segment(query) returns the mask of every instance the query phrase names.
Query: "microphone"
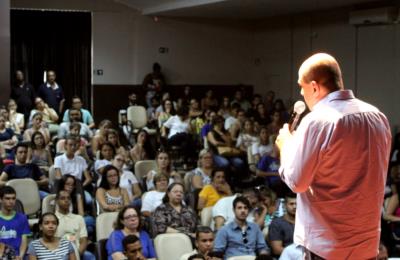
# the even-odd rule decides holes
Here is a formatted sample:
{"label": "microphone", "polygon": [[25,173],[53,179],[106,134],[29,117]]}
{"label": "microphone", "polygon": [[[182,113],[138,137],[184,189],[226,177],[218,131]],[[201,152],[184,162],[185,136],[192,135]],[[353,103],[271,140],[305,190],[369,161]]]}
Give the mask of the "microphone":
{"label": "microphone", "polygon": [[292,132],[294,131],[298,124],[300,120],[301,114],[305,111],[306,107],[305,103],[302,101],[297,101],[294,105],[293,113],[292,114],[289,125],[289,131]]}

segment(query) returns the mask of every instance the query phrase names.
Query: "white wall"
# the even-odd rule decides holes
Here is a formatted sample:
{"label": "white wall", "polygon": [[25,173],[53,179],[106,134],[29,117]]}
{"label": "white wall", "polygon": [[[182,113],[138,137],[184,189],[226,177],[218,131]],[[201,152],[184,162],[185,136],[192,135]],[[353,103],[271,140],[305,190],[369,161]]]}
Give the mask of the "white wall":
{"label": "white wall", "polygon": [[[103,69],[104,76],[93,75],[93,84],[140,84],[145,74],[151,71],[152,62],[159,61],[170,84],[253,84],[257,93],[265,94],[267,90],[273,90],[287,102],[300,98],[297,83],[297,70],[302,61],[313,52],[322,51],[332,53],[341,64],[346,88],[353,89],[359,97],[374,104],[387,114],[394,127],[400,126],[400,102],[396,101],[400,94],[400,78],[398,70],[400,63],[399,25],[374,26],[358,28],[348,24],[348,10],[282,17],[256,22],[253,27],[246,29],[242,26],[224,26],[196,21],[167,19],[161,17],[157,23],[150,18],[142,16],[128,8],[112,0],[73,0],[63,1],[41,0],[11,0],[11,7],[46,8],[84,10],[90,10],[93,14],[93,69]],[[159,47],[169,48],[169,53],[162,54],[158,52]]]}
{"label": "white wall", "polygon": [[301,98],[297,84],[297,70],[303,60],[314,52],[327,52],[335,56],[341,65],[345,87],[353,90],[358,97],[376,106],[386,114],[395,130],[400,126],[400,103],[398,99],[400,95],[400,77],[399,73],[400,61],[400,26],[396,24],[379,26],[357,27],[348,24],[348,11],[341,11],[329,12],[318,15],[301,15],[286,19],[279,18],[270,20],[254,30],[254,55],[261,58],[261,64],[253,70],[252,84],[255,86],[256,92],[265,93],[267,89],[272,89],[287,102]]}

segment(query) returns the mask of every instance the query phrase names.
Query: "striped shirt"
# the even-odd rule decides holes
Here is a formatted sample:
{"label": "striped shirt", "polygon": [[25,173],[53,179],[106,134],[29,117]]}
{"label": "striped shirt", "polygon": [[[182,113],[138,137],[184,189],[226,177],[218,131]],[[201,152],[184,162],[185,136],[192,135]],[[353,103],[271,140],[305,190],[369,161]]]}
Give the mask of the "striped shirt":
{"label": "striped shirt", "polygon": [[38,239],[31,242],[28,249],[28,254],[34,256],[39,260],[43,259],[44,260],[49,260],[47,259],[56,260],[68,260],[69,258],[69,254],[74,252],[74,249],[71,242],[65,239],[60,239],[59,244],[59,245],[56,249],[52,250],[50,250],[43,244],[41,239]]}

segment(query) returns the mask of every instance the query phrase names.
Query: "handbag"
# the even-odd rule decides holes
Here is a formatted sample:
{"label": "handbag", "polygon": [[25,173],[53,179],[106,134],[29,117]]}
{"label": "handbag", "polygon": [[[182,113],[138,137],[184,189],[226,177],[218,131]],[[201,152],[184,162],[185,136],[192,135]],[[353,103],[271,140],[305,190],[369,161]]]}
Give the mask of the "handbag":
{"label": "handbag", "polygon": [[225,146],[219,146],[218,148],[217,146],[218,154],[225,157],[232,157],[239,156],[241,155],[241,151],[238,149],[233,147]]}

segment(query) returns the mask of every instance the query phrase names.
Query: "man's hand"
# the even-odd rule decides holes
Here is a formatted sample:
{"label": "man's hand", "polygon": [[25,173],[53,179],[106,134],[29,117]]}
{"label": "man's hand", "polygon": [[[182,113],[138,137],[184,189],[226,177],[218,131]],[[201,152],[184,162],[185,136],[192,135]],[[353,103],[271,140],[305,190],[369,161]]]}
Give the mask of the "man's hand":
{"label": "man's hand", "polygon": [[280,152],[282,151],[282,148],[285,143],[292,138],[293,135],[292,134],[289,130],[289,128],[288,124],[284,124],[282,128],[279,130],[279,134],[277,138],[275,143],[277,146]]}

